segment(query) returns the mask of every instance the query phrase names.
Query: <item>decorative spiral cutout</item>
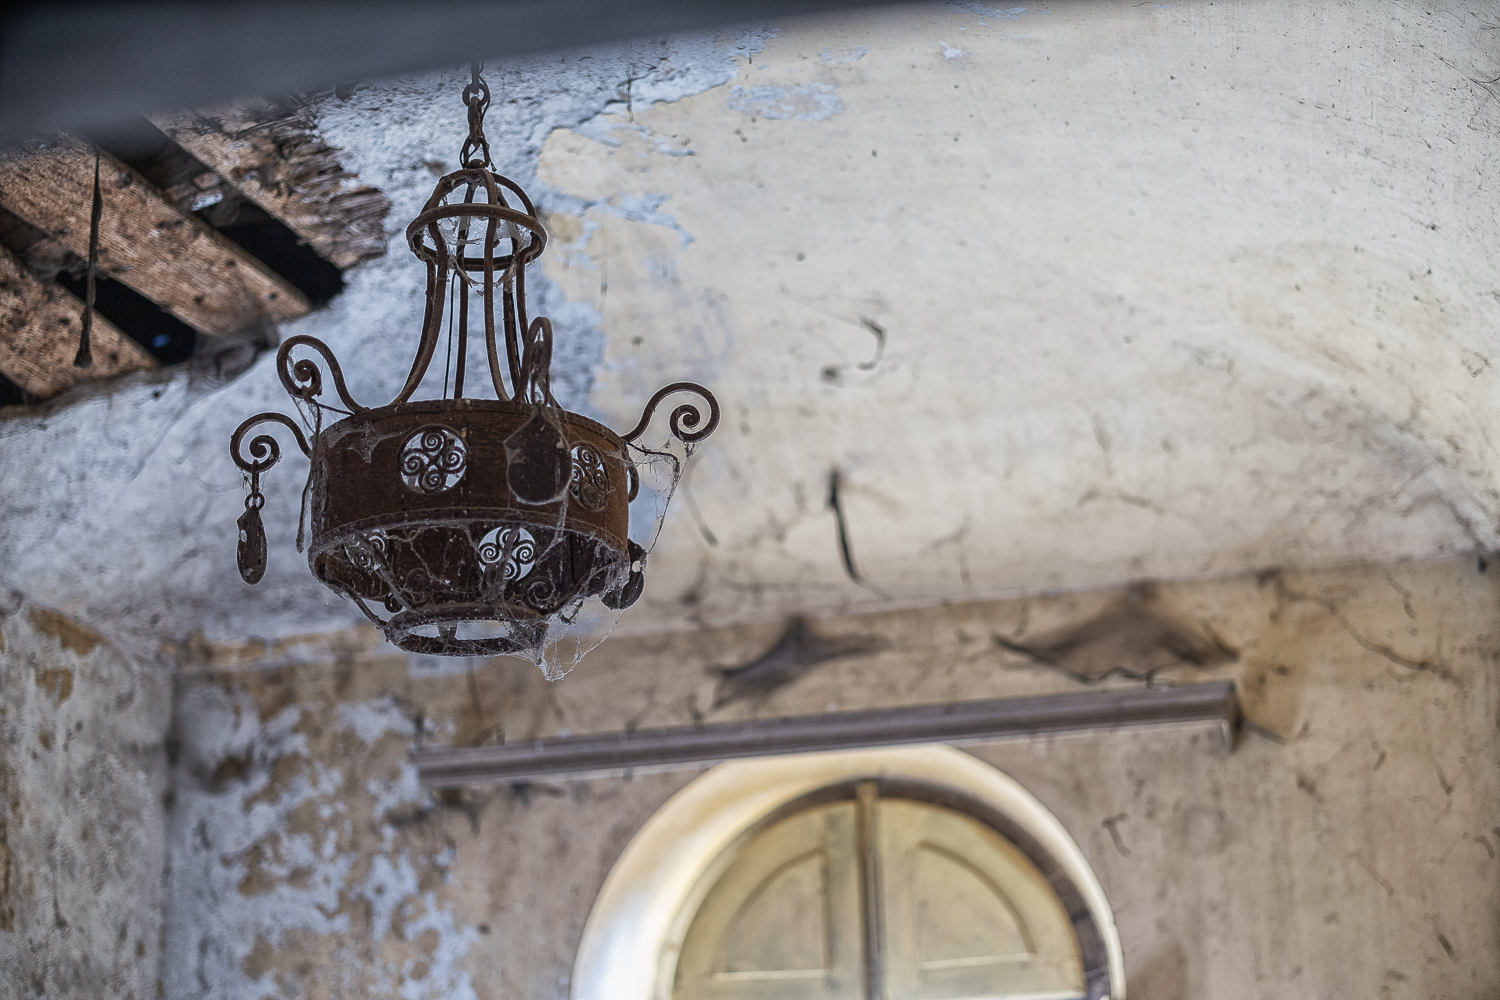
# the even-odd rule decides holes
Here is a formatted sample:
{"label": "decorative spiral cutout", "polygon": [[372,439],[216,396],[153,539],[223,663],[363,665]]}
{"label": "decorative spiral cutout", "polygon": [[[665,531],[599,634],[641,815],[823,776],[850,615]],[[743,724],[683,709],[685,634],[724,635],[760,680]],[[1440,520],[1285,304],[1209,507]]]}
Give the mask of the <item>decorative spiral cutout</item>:
{"label": "decorative spiral cutout", "polygon": [[621,437],[628,443],[632,443],[644,433],[654,415],[657,406],[666,396],[678,392],[689,392],[699,395],[709,406],[709,417],[700,429],[699,425],[703,420],[702,413],[696,404],[686,403],[674,408],[668,422],[672,435],[685,444],[691,445],[703,440],[713,433],[720,421],[720,410],[718,402],[711,392],[700,385],[690,382],[677,382],[662,388],[648,402],[636,427]]}
{"label": "decorative spiral cutout", "polygon": [[377,567],[378,563],[386,558],[388,550],[388,542],[383,532],[377,529],[362,538],[362,542],[356,541],[344,545],[344,551],[350,562],[355,568],[363,572],[373,572]]}
{"label": "decorative spiral cutout", "polygon": [[412,491],[430,495],[446,491],[463,479],[467,464],[467,447],[461,437],[448,428],[434,425],[422,428],[411,435],[403,445],[399,459],[399,469],[403,483]]}
{"label": "decorative spiral cutout", "polygon": [[586,509],[593,511],[602,510],[606,505],[610,490],[608,471],[603,458],[598,449],[589,444],[581,443],[571,449],[572,467],[569,488],[570,495]]}
{"label": "decorative spiral cutout", "polygon": [[504,580],[508,582],[525,578],[534,566],[538,553],[537,543],[533,535],[524,528],[513,526],[500,526],[493,529],[481,538],[477,550],[478,559],[486,568],[499,566]]}

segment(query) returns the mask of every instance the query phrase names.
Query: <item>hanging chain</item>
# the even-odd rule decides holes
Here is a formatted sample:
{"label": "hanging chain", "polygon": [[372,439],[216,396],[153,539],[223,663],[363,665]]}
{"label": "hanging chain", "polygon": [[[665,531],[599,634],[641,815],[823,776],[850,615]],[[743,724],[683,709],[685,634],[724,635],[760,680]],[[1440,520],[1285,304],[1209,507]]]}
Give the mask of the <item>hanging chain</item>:
{"label": "hanging chain", "polygon": [[[490,91],[480,75],[483,64],[475,63],[471,67],[471,81],[464,89],[462,98],[468,109],[469,133],[463,145],[460,160],[463,167],[492,167],[489,145],[483,131],[483,120],[491,99]],[[477,157],[479,153],[483,153],[482,158]]]}

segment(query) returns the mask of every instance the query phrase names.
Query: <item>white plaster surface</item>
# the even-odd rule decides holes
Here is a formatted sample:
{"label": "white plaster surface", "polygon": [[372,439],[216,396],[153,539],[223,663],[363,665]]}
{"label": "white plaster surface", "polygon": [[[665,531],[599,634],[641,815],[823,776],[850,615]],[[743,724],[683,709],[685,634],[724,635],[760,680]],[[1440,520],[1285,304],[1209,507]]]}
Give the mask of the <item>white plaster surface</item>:
{"label": "white plaster surface", "polygon": [[[1420,556],[1493,545],[1496,505],[1496,289],[1497,200],[1488,170],[1500,137],[1500,104],[1489,88],[1500,52],[1489,5],[1270,4],[1067,4],[1006,10],[934,4],[786,27],[725,87],[615,117],[619,146],[556,130],[541,152],[540,179],[588,204],[659,197],[672,229],[590,208],[575,243],[546,264],[569,298],[594,303],[606,343],[591,399],[615,423],[628,417],[674,353],[726,401],[725,429],[702,451],[652,565],[646,605],[621,624],[639,630],[687,616],[708,621],[1235,572],[1261,566]],[[827,499],[836,467],[861,587],[845,573]],[[649,137],[691,150],[692,156],[660,156]]]}
{"label": "white plaster surface", "polygon": [[[532,190],[555,239],[531,288],[560,331],[555,383],[566,402],[623,428],[658,384],[685,376],[709,383],[727,407],[723,428],[700,452],[651,562],[646,597],[621,623],[625,633],[1113,584],[1129,579],[1210,576],[1263,567],[1422,557],[1495,546],[1500,501],[1494,440],[1500,289],[1492,165],[1500,131],[1500,43],[1491,4],[1454,0],[1423,6],[1266,0],[1251,4],[920,5],[512,61],[488,70],[496,96],[489,127],[500,166]],[[290,455],[268,480],[269,572],[257,588],[240,583],[232,561],[241,482],[226,453],[229,431],[250,412],[290,407],[266,358],[228,387],[191,373],[141,377],[41,414],[0,419],[0,582],[74,615],[137,654],[176,662],[193,641],[280,640],[355,623],[354,610],[315,583],[294,546],[303,461]],[[460,72],[361,85],[316,107],[320,127],[351,168],[392,197],[390,255],[349,274],[349,289],[327,308],[281,329],[325,338],[343,359],[353,392],[365,402],[387,399],[406,370],[420,315],[421,273],[398,234],[460,145]],[[826,497],[836,467],[859,584],[846,574]]]}

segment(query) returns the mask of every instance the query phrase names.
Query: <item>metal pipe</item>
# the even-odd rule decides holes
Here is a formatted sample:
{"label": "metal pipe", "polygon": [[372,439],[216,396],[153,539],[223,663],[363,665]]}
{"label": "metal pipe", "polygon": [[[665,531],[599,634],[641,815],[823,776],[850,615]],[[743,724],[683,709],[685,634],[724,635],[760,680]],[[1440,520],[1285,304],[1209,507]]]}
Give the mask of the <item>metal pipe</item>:
{"label": "metal pipe", "polygon": [[1081,692],[1019,698],[960,702],[613,733],[477,747],[418,750],[414,755],[422,782],[435,787],[575,778],[642,770],[671,770],[744,757],[936,742],[964,744],[1056,733],[1181,723],[1217,723],[1228,746],[1232,746],[1242,718],[1233,681],[1169,687]]}

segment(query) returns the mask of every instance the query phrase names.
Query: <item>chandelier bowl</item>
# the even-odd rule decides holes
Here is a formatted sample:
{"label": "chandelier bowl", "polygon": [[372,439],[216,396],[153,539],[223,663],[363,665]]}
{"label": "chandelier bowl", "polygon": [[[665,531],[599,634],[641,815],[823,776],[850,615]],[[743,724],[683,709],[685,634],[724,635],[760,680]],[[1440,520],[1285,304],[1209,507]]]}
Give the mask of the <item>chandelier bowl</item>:
{"label": "chandelier bowl", "polygon": [[[622,437],[587,417],[559,409],[541,418],[557,422],[565,448],[553,450],[559,473],[537,472],[537,459],[515,447],[537,415],[534,407],[507,401],[464,399],[423,401],[365,410],[324,429],[312,458],[309,565],[317,579],[357,600],[382,604],[392,617],[374,616],[392,643],[414,652],[495,655],[532,647],[545,636],[544,617],[593,596],[618,609],[629,605],[631,564],[637,561],[628,538],[628,506],[638,484]],[[546,486],[561,480],[560,493],[539,503],[523,502],[512,485],[528,475]],[[458,634],[458,626],[500,623],[500,634],[467,638]]]}

